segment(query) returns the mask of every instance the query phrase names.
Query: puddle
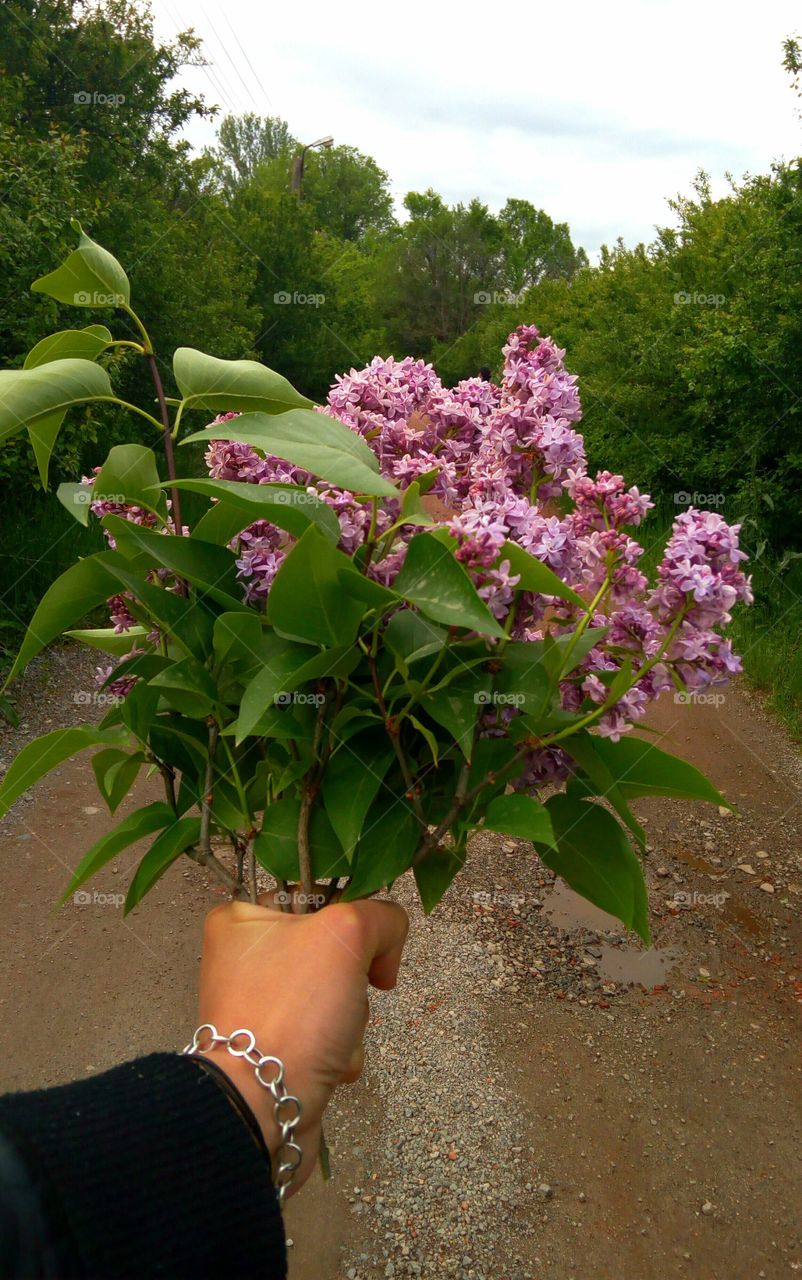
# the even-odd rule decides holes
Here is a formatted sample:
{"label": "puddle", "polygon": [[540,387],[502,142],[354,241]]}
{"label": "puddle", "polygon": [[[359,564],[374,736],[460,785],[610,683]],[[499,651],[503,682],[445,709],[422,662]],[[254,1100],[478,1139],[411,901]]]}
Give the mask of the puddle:
{"label": "puddle", "polygon": [[[619,947],[603,942],[591,950],[598,960],[596,971],[601,979],[629,985],[640,985],[648,989],[665,983],[670,971],[681,957],[677,948],[653,948],[644,949],[636,944],[626,944]],[[590,903],[568,887],[562,880],[558,879],[543,903],[544,911],[558,928],[567,931],[580,927],[602,934],[622,934],[625,928],[620,920]]]}
{"label": "puddle", "polygon": [[[729,893],[723,905],[724,916],[735,920],[750,935],[764,934],[765,927],[754,913],[744,904],[737,899]],[[721,866],[715,866],[704,859],[682,847],[675,847],[671,852],[677,859],[693,869],[714,878],[717,882],[724,883]]]}
{"label": "puddle", "polygon": [[671,970],[681,957],[679,951],[674,948],[650,948],[642,950],[627,946],[619,948],[606,945],[601,946],[602,955],[597,966],[598,975],[602,978],[628,985],[640,985],[648,989],[665,983]]}

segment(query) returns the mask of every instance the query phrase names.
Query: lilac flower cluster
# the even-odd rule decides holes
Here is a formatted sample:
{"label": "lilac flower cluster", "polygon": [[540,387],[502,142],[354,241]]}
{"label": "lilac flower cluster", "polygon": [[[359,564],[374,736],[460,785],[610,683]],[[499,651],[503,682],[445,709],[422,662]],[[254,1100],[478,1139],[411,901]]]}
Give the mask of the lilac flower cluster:
{"label": "lilac flower cluster", "polygon": [[[568,653],[583,631],[594,627],[595,645],[578,649],[579,661],[568,663],[560,683],[561,706],[615,741],[644,715],[649,703],[674,685],[697,689],[726,679],[741,666],[720,629],[728,624],[733,604],[752,600],[737,533],[720,515],[690,509],[677,518],[653,588],[639,566],[644,549],[632,535],[653,505],[648,496],[607,470],[588,475],[583,438],[575,428],[582,415],[576,377],[566,371],[563,351],[533,325],[523,325],[508,337],[499,384],[471,377],[448,389],[430,364],[414,359],[374,358],[367,367],[338,376],[320,412],[345,423],[366,441],[378,458],[381,472],[402,488],[420,479],[424,512],[456,539],[455,555],[512,639],[533,642],[562,635]],[[352,555],[371,539],[370,576],[391,586],[419,525],[398,523],[401,508],[397,499],[374,506],[275,457],[261,455],[241,441],[210,441],[205,458],[212,477],[257,484],[299,484],[331,506],[340,524],[340,549]],[[293,538],[266,520],[258,520],[231,542],[247,602],[262,609]],[[515,543],[548,566],[587,603],[584,609],[547,594],[515,591],[519,581],[504,546]],[[533,787],[565,777],[571,767],[568,755],[557,744],[533,750],[516,786]],[[519,711],[506,706],[483,713],[483,733],[502,737]],[[149,512],[97,501],[91,508],[99,517],[111,510],[141,523],[154,523]],[[111,601],[114,630],[125,631],[133,622],[123,596]],[[624,694],[611,703],[610,684],[626,662],[630,673]],[[215,426],[239,416],[229,412],[214,420]]]}

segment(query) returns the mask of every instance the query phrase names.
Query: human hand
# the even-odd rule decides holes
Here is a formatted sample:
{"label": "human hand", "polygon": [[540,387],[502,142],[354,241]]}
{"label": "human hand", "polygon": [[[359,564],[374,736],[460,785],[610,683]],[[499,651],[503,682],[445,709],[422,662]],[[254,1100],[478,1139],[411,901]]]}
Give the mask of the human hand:
{"label": "human hand", "polygon": [[[311,1175],[319,1147],[323,1112],[337,1084],[356,1081],[361,1072],[364,1054],[362,1040],[369,1016],[367,984],[386,991],[395,985],[409,923],[406,913],[398,904],[372,899],[328,906],[319,912],[302,915],[285,913],[273,907],[234,902],[213,909],[206,918],[200,982],[200,1022],[214,1024],[223,1035],[241,1027],[253,1031],[259,1051],[280,1058],[285,1066],[285,1088],[301,1100],[303,1111],[295,1133],[304,1157],[287,1194],[295,1193]],[[273,1156],[280,1142],[270,1093],[258,1083],[252,1066],[223,1048],[206,1055],[230,1077],[253,1110]]]}

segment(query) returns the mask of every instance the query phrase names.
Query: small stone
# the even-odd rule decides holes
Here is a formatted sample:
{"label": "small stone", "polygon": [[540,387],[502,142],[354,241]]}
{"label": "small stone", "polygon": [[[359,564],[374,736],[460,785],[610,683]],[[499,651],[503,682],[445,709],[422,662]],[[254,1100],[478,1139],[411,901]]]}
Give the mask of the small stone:
{"label": "small stone", "polygon": [[540,1195],[545,1199],[551,1199],[553,1196],[553,1189],[549,1184],[541,1183],[538,1188]]}
{"label": "small stone", "polygon": [[517,848],[517,846],[514,842],[510,841],[504,841],[501,846],[503,851],[508,854],[515,852]]}
{"label": "small stone", "polygon": [[587,1199],[586,1193],[580,1191],[578,1198],[581,1203],[586,1203]]}
{"label": "small stone", "polygon": [[754,869],[751,865],[746,863],[737,864],[737,869],[749,875],[754,875],[755,873]]}
{"label": "small stone", "polygon": [[773,884],[767,881],[760,884],[760,890],[766,893],[770,894],[774,894],[775,888]]}
{"label": "small stone", "polygon": [[656,873],[658,877],[665,878],[669,876],[669,870],[664,866],[660,866],[656,869]]}
{"label": "small stone", "polygon": [[718,812],[721,817],[728,818],[732,816],[732,810],[725,806],[718,806]]}
{"label": "small stone", "polygon": [[701,1211],[705,1216],[709,1216],[713,1211],[713,1204],[708,1200],[703,1203],[701,1207]]}
{"label": "small stone", "polygon": [[766,859],[770,857],[770,855],[767,851],[763,850],[758,850],[756,853],[756,857],[762,859]]}

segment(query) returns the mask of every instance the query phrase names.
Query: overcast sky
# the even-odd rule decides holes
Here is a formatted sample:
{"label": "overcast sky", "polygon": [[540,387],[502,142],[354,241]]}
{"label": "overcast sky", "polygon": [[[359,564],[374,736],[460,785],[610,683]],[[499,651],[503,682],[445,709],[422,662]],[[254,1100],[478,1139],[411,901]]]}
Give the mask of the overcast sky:
{"label": "overcast sky", "polygon": [[[158,34],[166,38],[191,25],[202,38],[210,66],[186,70],[182,81],[228,112],[281,115],[304,143],[328,134],[371,155],[389,174],[398,204],[408,190],[437,189],[450,203],[478,196],[496,211],[509,196],[525,198],[571,226],[573,237],[594,256],[600,244],[623,235],[628,243],[652,239],[654,226],[671,220],[665,198],[688,189],[700,166],[711,173],[716,193],[726,190],[725,173],[766,172],[773,159],[794,157],[802,148],[802,126],[782,63],[782,38],[802,29],[802,9],[788,0],[765,0],[758,5],[738,0],[575,0],[561,4],[482,4],[481,13],[443,0],[411,0],[383,6],[374,0],[309,0],[291,5],[251,0],[154,0]],[[197,147],[214,140],[214,125],[196,124],[187,135]]]}

